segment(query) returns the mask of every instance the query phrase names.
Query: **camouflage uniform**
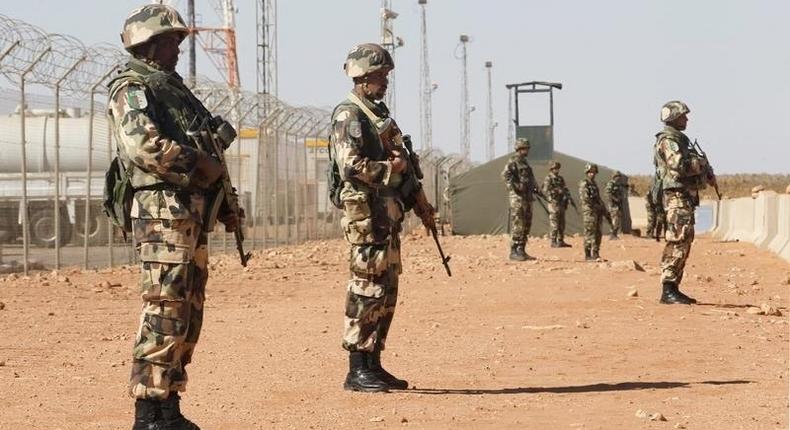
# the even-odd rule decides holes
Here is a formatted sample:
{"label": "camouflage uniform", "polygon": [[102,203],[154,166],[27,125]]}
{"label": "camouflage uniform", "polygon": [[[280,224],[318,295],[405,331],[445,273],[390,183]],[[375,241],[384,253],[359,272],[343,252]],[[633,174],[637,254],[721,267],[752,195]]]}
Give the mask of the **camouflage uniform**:
{"label": "camouflage uniform", "polygon": [[543,194],[547,197],[548,205],[550,230],[550,236],[553,246],[565,247],[570,246],[565,243],[564,239],[565,223],[566,225],[565,213],[571,199],[570,192],[566,185],[563,177],[559,173],[555,173],[552,169],[558,169],[562,166],[557,161],[550,163],[550,172],[545,178],[542,187]]}
{"label": "camouflage uniform", "polygon": [[[394,313],[398,290],[398,277],[401,272],[400,245],[399,235],[403,218],[403,207],[397,192],[402,175],[391,172],[391,165],[374,125],[354,103],[347,100],[337,105],[332,118],[333,131],[331,139],[343,183],[341,198],[344,208],[344,214],[341,222],[346,238],[350,245],[350,266],[351,278],[347,286],[345,329],[342,346],[349,351],[371,351],[377,346],[383,350]],[[374,104],[363,97],[359,97],[378,117],[388,118],[388,110],[383,103]]]}
{"label": "camouflage uniform", "polygon": [[[532,203],[534,199],[533,195],[537,185],[532,169],[527,160],[527,156],[513,155],[501,173],[509,192],[511,240],[512,247],[519,249],[526,255],[524,250],[531,227],[532,217]],[[516,144],[517,151],[521,146],[528,149],[530,144],[524,139]]]}
{"label": "camouflage uniform", "polygon": [[[186,365],[190,362],[201,331],[207,272],[207,236],[202,224],[206,205],[206,193],[193,185],[197,180],[197,163],[201,152],[187,135],[185,127],[195,117],[202,118],[209,114],[175,72],[162,71],[156,64],[132,58],[121,73],[109,83],[109,119],[118,147],[119,156],[125,166],[131,166],[131,184],[135,190],[131,211],[133,233],[141,263],[141,296],[143,303],[139,329],[135,340],[129,391],[130,395],[138,399],[166,400],[171,392],[184,391],[187,383]],[[129,31],[145,32],[149,38],[160,26],[161,5],[150,5],[135,11],[129,19],[123,36],[126,47],[131,47]],[[173,9],[164,8],[177,27],[184,23]]]}
{"label": "camouflage uniform", "polygon": [[622,176],[619,171],[615,171],[612,178],[606,185],[605,190],[609,204],[609,211],[612,222],[612,238],[616,238],[622,231],[623,207],[623,200],[625,196],[625,188],[622,181]]}
{"label": "camouflage uniform", "polygon": [[669,288],[671,293],[682,295],[692,303],[695,301],[680,293],[678,289],[683,277],[685,265],[688,258],[694,237],[695,209],[699,204],[699,191],[705,188],[709,180],[706,175],[708,171],[707,161],[692,150],[692,144],[686,135],[669,124],[676,118],[689,112],[688,106],[680,102],[673,101],[667,103],[662,110],[662,120],[667,123],[662,131],[656,134],[656,143],[654,149],[655,162],[658,167],[658,171],[663,173],[661,180],[663,191],[663,206],[666,212],[667,225],[665,234],[666,244],[661,261],[661,280],[665,290]]}
{"label": "camouflage uniform", "polygon": [[662,195],[655,193],[653,188],[655,187],[655,180],[651,183],[651,187],[646,194],[645,198],[646,202],[645,206],[647,213],[647,230],[646,235],[649,237],[653,237],[658,238],[665,229],[666,219],[663,207],[660,201],[656,201],[656,198],[662,198]]}
{"label": "camouflage uniform", "polygon": [[[584,244],[585,258],[589,260],[600,258],[599,253],[602,235],[602,226],[603,214],[606,209],[600,196],[600,193],[595,180],[588,177],[579,183],[579,200],[581,207],[584,232]],[[585,171],[598,173],[598,169],[596,165],[587,165]]]}

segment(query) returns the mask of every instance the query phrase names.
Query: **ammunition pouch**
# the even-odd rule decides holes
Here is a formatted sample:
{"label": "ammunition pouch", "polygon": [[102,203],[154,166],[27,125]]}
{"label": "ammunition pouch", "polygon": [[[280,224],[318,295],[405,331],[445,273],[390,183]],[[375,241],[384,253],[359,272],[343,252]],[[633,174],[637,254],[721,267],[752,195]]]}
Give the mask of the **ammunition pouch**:
{"label": "ammunition pouch", "polygon": [[131,184],[131,176],[132,166],[125,168],[119,157],[116,156],[112,161],[105,175],[105,181],[103,193],[103,210],[110,220],[113,225],[120,228],[123,231],[125,239],[127,233],[132,233],[131,214],[131,207],[135,190]]}

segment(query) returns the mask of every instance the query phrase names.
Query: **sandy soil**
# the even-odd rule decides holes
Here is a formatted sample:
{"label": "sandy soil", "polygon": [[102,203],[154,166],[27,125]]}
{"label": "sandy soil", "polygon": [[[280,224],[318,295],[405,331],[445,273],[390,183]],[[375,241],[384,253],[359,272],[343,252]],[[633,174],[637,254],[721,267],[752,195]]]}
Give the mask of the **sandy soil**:
{"label": "sandy soil", "polygon": [[[204,329],[190,373],[190,385],[182,403],[186,414],[206,429],[343,429],[355,428],[478,429],[788,429],[788,308],[790,265],[768,253],[743,243],[718,243],[704,237],[695,242],[683,289],[705,303],[697,306],[659,306],[657,259],[661,247],[651,240],[632,238],[603,244],[602,253],[610,263],[582,263],[579,238],[572,239],[573,249],[551,249],[545,240],[532,240],[528,252],[539,257],[537,262],[515,263],[506,260],[506,237],[444,238],[454,271],[452,279],[445,276],[428,239],[412,235],[404,240],[405,273],[402,278],[399,305],[383,362],[393,373],[409,379],[414,389],[386,394],[347,393],[340,388],[348,365],[340,345],[345,273],[345,245],[338,241],[260,252],[245,271],[230,256],[213,258]],[[136,293],[136,267],[90,272],[75,270],[0,279],[0,429],[131,429],[133,402],[125,394],[132,343],[140,306]],[[758,315],[749,305],[780,311],[782,315]],[[667,421],[650,421],[649,415],[660,413]]]}

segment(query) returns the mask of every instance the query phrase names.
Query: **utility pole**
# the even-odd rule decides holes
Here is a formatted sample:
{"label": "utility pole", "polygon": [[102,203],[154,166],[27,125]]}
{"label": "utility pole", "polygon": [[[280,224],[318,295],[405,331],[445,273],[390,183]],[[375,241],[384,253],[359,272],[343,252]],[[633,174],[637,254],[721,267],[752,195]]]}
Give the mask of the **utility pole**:
{"label": "utility pole", "polygon": [[429,151],[432,147],[432,92],[436,89],[430,79],[430,68],[427,38],[427,27],[426,8],[427,0],[418,0],[421,10],[421,51],[420,74],[420,111],[421,149]]}
{"label": "utility pole", "polygon": [[486,126],[487,134],[487,139],[486,156],[488,162],[495,158],[495,145],[494,130],[498,124],[494,122],[493,117],[492,83],[492,61],[486,61],[485,66],[487,73],[487,122]]}
{"label": "utility pole", "polygon": [[[400,37],[396,37],[394,33],[394,20],[400,15],[391,9],[392,0],[381,0],[381,44],[390,54],[394,60],[396,49],[403,46],[404,42]],[[395,76],[393,71],[389,76],[389,82],[388,89],[384,101],[394,117],[396,107],[395,86]]]}
{"label": "utility pole", "polygon": [[465,161],[471,161],[470,123],[470,116],[472,109],[470,105],[468,74],[468,56],[467,45],[469,41],[469,36],[465,34],[461,34],[459,38],[462,50],[461,58],[462,62],[461,115],[461,130],[460,134],[461,154]]}

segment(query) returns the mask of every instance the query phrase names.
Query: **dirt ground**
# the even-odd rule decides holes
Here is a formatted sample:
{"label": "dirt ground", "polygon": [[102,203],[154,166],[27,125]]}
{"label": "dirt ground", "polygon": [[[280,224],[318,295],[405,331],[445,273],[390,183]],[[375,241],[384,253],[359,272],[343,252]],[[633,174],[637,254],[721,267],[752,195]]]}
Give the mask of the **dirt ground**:
{"label": "dirt ground", "polygon": [[[571,239],[574,249],[550,249],[546,240],[532,240],[528,251],[539,258],[534,262],[508,262],[506,237],[451,237],[442,239],[452,258],[453,278],[446,278],[428,238],[411,236],[404,238],[404,267],[398,307],[383,362],[392,372],[410,380],[411,390],[386,394],[358,394],[341,390],[348,360],[340,345],[345,279],[345,245],[338,240],[258,252],[246,271],[231,257],[213,257],[203,332],[190,372],[190,384],[181,404],[186,414],[206,429],[673,429],[788,429],[789,264],[746,243],[718,243],[704,236],[695,242],[683,289],[705,303],[696,306],[658,305],[658,260],[661,247],[653,241],[635,238],[603,242],[602,253],[609,263],[582,263],[579,237]],[[140,306],[136,291],[136,267],[94,272],[76,270],[0,278],[0,429],[131,429],[133,401],[125,396],[131,348]],[[758,314],[748,305],[781,312],[782,316]],[[649,419],[659,412],[667,421]]]}

